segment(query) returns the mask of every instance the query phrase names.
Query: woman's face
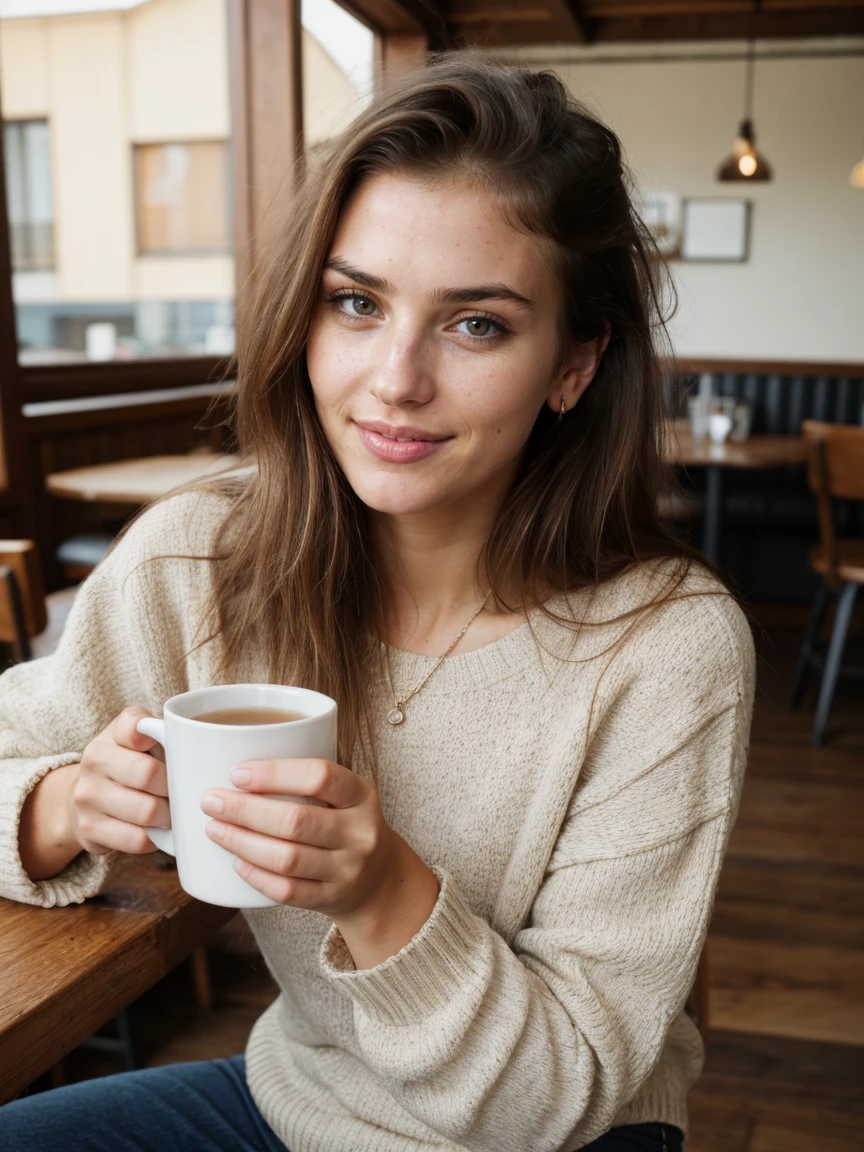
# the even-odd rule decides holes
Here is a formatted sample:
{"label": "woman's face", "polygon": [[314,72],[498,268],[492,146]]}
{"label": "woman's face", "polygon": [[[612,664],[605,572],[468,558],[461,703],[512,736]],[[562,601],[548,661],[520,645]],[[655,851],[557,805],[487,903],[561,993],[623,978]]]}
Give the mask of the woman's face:
{"label": "woman's face", "polygon": [[369,508],[395,516],[454,506],[465,499],[499,501],[512,483],[527,437],[545,401],[558,411],[562,393],[570,410],[587,382],[584,363],[557,368],[557,332],[562,294],[539,240],[508,225],[490,195],[462,184],[430,186],[403,176],[383,175],[366,181],[344,209],[334,238],[307,347],[307,363],[318,414],[332,450],[356,494]]}

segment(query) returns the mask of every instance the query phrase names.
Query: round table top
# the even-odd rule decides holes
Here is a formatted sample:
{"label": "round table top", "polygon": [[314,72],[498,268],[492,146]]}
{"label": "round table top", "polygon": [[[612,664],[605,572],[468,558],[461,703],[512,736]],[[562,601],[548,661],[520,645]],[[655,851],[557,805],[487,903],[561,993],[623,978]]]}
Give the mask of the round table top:
{"label": "round table top", "polygon": [[208,453],[193,453],[188,455],[160,456],[120,461],[54,473],[46,477],[46,488],[53,494],[61,498],[95,502],[141,505],[166,494],[175,488],[229,468],[239,461],[232,455]]}
{"label": "round table top", "polygon": [[805,463],[808,457],[808,442],[802,436],[782,435],[757,435],[740,442],[728,440],[721,444],[716,444],[707,439],[693,439],[687,419],[670,422],[666,450],[666,458],[669,463],[687,466],[726,467],[757,469]]}
{"label": "round table top", "polygon": [[[159,456],[113,462],[53,473],[46,477],[46,489],[58,497],[82,501],[141,505],[166,494],[175,488],[232,467],[239,462],[235,456],[225,454],[193,453],[186,455]],[[727,441],[718,445],[707,439],[697,440],[692,437],[688,420],[676,420],[668,425],[666,457],[670,463],[688,466],[763,468],[804,463],[807,459],[807,441],[800,436],[753,436],[742,442]]]}

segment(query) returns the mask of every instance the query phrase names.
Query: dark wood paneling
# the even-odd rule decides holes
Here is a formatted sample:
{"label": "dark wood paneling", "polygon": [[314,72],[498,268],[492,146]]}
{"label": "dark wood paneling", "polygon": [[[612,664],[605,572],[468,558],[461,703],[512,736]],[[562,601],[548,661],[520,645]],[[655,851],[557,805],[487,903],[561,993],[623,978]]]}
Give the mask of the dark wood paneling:
{"label": "dark wood paneling", "polygon": [[798,376],[848,378],[864,378],[864,363],[755,360],[693,358],[682,358],[675,360],[675,369],[684,375],[722,374],[780,376]]}
{"label": "dark wood paneling", "polygon": [[148,359],[126,362],[68,364],[48,367],[21,368],[22,402],[52,401],[76,397],[118,394],[200,384],[225,379],[232,365],[231,358],[210,356],[173,360]]}

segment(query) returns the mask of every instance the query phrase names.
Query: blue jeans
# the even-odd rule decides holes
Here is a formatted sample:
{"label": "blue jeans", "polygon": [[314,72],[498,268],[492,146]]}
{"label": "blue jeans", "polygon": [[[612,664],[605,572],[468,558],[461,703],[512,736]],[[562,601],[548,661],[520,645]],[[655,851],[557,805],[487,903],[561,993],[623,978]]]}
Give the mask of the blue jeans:
{"label": "blue jeans", "polygon": [[[246,1082],[244,1056],[160,1067],[93,1079],[13,1101],[0,1108],[0,1152],[288,1152],[265,1122],[251,1097]],[[651,1123],[614,1129],[587,1147],[583,1152],[680,1152],[681,1135],[678,1129]]]}

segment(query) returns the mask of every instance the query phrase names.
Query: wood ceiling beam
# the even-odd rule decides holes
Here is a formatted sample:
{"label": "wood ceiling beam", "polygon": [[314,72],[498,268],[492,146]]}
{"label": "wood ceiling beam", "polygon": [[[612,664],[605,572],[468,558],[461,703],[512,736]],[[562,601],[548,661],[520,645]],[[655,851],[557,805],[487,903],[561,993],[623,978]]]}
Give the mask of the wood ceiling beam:
{"label": "wood ceiling beam", "polygon": [[593,42],[595,31],[595,22],[587,13],[586,6],[582,0],[563,0],[569,10],[579,32],[583,43],[588,44]]}
{"label": "wood ceiling beam", "polygon": [[[615,19],[598,19],[595,43],[609,43],[614,42],[705,41],[747,38],[749,33],[749,13],[678,14],[673,15],[643,16]],[[846,35],[853,36],[864,35],[864,6],[842,8],[776,11],[771,10],[760,13],[757,30],[758,40]]]}
{"label": "wood ceiling beam", "polygon": [[457,46],[495,46],[503,43],[522,44],[544,42],[586,43],[584,27],[578,22],[571,3],[565,0],[525,0],[521,3],[509,3],[505,0],[457,0],[458,7],[451,7],[447,13],[447,20]]}
{"label": "wood ceiling beam", "polygon": [[[583,16],[591,22],[590,33],[592,43],[709,41],[748,38],[751,0],[581,0]],[[447,18],[456,46],[482,45],[492,48],[556,42],[585,43],[584,30],[578,27],[569,8],[564,16],[560,2],[509,4],[504,0],[455,0],[459,4],[448,11]],[[864,0],[762,0],[765,6],[760,12],[756,31],[760,40],[843,35],[864,36]],[[609,15],[613,5],[617,15]]]}
{"label": "wood ceiling beam", "polygon": [[442,7],[434,0],[339,0],[340,5],[374,30],[381,33],[425,33],[435,43],[447,30]]}
{"label": "wood ceiling beam", "polygon": [[554,14],[549,8],[531,7],[504,8],[498,7],[489,7],[481,10],[469,11],[456,11],[448,14],[449,23],[461,24],[502,23],[507,24],[518,23],[551,22],[554,18]]}
{"label": "wood ceiling beam", "polygon": [[[751,13],[753,6],[750,0],[583,0],[582,5],[586,17],[611,20],[632,17],[651,17],[683,14],[704,16],[720,13]],[[763,0],[760,10],[759,21],[765,12],[806,11],[814,12],[842,8],[864,8],[861,0],[785,0]]]}

